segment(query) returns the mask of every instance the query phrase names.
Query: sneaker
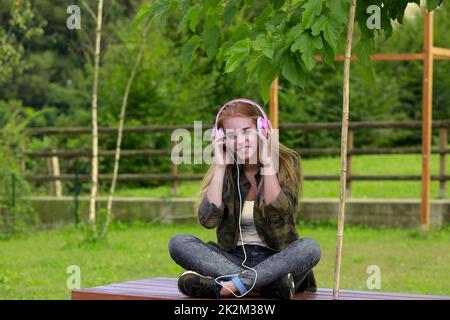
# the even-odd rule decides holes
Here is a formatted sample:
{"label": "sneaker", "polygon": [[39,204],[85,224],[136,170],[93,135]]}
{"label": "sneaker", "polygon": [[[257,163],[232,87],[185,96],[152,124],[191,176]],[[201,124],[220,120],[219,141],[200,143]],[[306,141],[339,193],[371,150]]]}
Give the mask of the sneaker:
{"label": "sneaker", "polygon": [[262,296],[270,298],[278,299],[282,299],[284,300],[289,299],[289,300],[294,298],[295,289],[295,285],[294,278],[291,272],[287,274],[287,275],[272,283],[264,287],[261,287],[260,292]]}
{"label": "sneaker", "polygon": [[200,274],[193,271],[186,271],[179,277],[178,282],[178,288],[180,292],[188,296],[197,297],[204,297],[220,299],[220,286],[215,282],[214,278],[208,276],[204,276]]}

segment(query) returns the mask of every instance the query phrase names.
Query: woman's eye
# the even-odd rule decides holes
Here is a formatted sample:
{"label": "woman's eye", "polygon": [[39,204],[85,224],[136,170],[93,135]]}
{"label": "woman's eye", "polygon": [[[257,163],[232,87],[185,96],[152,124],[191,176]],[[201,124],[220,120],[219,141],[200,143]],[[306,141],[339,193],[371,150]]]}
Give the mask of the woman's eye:
{"label": "woman's eye", "polygon": [[252,129],[248,129],[244,131],[244,134],[247,136],[251,135],[252,133],[253,135],[254,130]]}

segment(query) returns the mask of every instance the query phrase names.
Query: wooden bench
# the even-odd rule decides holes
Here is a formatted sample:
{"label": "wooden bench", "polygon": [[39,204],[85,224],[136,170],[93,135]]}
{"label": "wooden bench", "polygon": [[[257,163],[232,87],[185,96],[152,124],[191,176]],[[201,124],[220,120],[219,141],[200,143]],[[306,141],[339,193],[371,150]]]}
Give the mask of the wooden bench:
{"label": "wooden bench", "polygon": [[[164,300],[184,300],[201,299],[186,296],[178,291],[177,282],[176,278],[159,277],[146,279],[130,281],[84,289],[72,290],[72,300]],[[340,290],[339,299],[342,300],[443,300],[450,300],[450,296],[440,296],[392,293],[384,292],[345,290]],[[320,288],[314,293],[295,293],[295,300],[332,300],[332,289]],[[267,299],[262,297],[257,293],[251,292],[239,300],[255,299]],[[233,297],[228,299],[237,299]]]}

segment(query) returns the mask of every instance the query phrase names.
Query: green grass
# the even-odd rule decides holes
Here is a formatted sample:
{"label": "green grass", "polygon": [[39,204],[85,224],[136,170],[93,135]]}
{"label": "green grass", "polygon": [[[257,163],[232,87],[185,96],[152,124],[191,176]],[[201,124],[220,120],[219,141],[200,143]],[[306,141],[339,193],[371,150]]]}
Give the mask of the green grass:
{"label": "green grass", "polygon": [[[85,243],[83,231],[72,227],[56,230],[36,233],[30,236],[0,241],[0,299],[70,299],[69,291],[66,286],[67,275],[66,270],[69,265],[78,265],[81,270],[81,284],[82,288],[135,279],[162,276],[176,277],[184,270],[172,261],[167,248],[169,239],[176,233],[183,232],[198,235],[203,241],[216,240],[215,229],[206,229],[196,225],[164,226],[135,223],[131,225],[118,224],[113,226],[106,241],[95,243]],[[367,290],[366,283],[368,276],[366,270],[369,265],[378,265],[381,270],[381,291],[443,295],[450,295],[450,252],[448,245],[450,241],[450,227],[432,232],[427,238],[412,230],[390,229],[373,229],[354,226],[348,226],[345,230],[341,279],[341,289]],[[336,227],[323,225],[298,225],[301,236],[314,237],[320,243],[322,251],[321,262],[314,268],[319,287],[332,287],[335,253]]]}
{"label": "green grass", "polygon": [[[357,156],[352,159],[352,173],[359,175],[421,175],[421,155],[378,155],[376,156]],[[352,198],[414,198],[419,199],[421,196],[421,181],[352,181]],[[323,158],[303,159],[304,175],[339,175],[340,167],[340,159],[337,157],[327,157]],[[338,198],[339,192],[339,181],[312,181],[305,180],[303,186],[303,198]],[[170,189],[168,184],[156,188],[128,189],[123,189],[119,188],[116,193],[117,196],[164,197],[170,197]],[[177,182],[177,197],[193,197],[198,191],[200,187],[200,181]],[[438,155],[432,155],[431,162],[431,174],[436,175],[439,173],[439,159]],[[439,190],[439,182],[431,181],[431,197],[438,200]],[[449,185],[447,188],[446,199],[450,199]],[[450,161],[447,161],[447,172],[450,172]]]}

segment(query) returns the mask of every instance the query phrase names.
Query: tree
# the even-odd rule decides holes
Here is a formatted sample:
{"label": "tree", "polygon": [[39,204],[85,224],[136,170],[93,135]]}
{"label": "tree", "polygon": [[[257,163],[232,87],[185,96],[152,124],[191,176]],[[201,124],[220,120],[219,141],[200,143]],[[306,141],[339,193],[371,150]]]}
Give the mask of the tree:
{"label": "tree", "polygon": [[125,116],[130,89],[135,77],[138,68],[140,64],[145,46],[145,37],[148,31],[149,25],[147,25],[143,31],[139,51],[137,57],[130,75],[128,79],[124,94],[122,100],[121,108],[119,118],[119,124],[115,155],[114,167],[113,172],[113,176],[107,201],[107,208],[106,217],[100,236],[102,239],[106,234],[113,216],[112,209],[112,198],[114,193],[118,175],[122,138]]}
{"label": "tree", "polygon": [[103,0],[98,0],[98,7],[96,17],[97,24],[96,29],[95,57],[94,73],[92,95],[92,149],[91,172],[91,190],[89,212],[89,221],[94,239],[97,235],[96,226],[96,200],[98,185],[98,134],[97,111],[97,102],[98,80],[100,59],[101,39],[102,24],[103,4]]}
{"label": "tree", "polygon": [[8,22],[9,26],[7,30],[0,26],[0,86],[6,83],[16,74],[23,72],[26,68],[22,60],[24,52],[23,43],[32,38],[43,34],[42,25],[37,22],[31,9],[31,5],[29,1],[16,1],[14,5],[11,5]]}
{"label": "tree", "polygon": [[[245,0],[237,1],[215,0],[184,1],[172,0],[156,0],[149,4],[143,4],[136,18],[141,20],[148,19],[149,23],[156,20],[165,25],[169,16],[180,15],[177,33],[186,33],[189,37],[183,48],[182,55],[183,69],[188,73],[195,55],[202,55],[215,62],[222,72],[236,75],[240,82],[255,76],[260,84],[260,94],[264,101],[268,102],[270,85],[279,74],[296,86],[303,87],[316,63],[315,56],[321,55],[325,64],[334,67],[334,56],[343,51],[344,39],[343,31],[347,25],[349,0],[269,0],[265,1]],[[368,56],[373,53],[375,30],[368,29],[366,23],[370,14],[366,13],[367,6],[374,5],[380,6],[381,27],[377,32],[390,38],[392,32],[391,20],[403,21],[404,11],[408,3],[420,4],[420,0],[409,1],[387,0],[360,0],[356,9],[355,18],[360,30],[359,40],[355,47],[355,52],[371,73],[371,64]],[[443,0],[429,0],[426,5],[430,11],[436,8]]]}

